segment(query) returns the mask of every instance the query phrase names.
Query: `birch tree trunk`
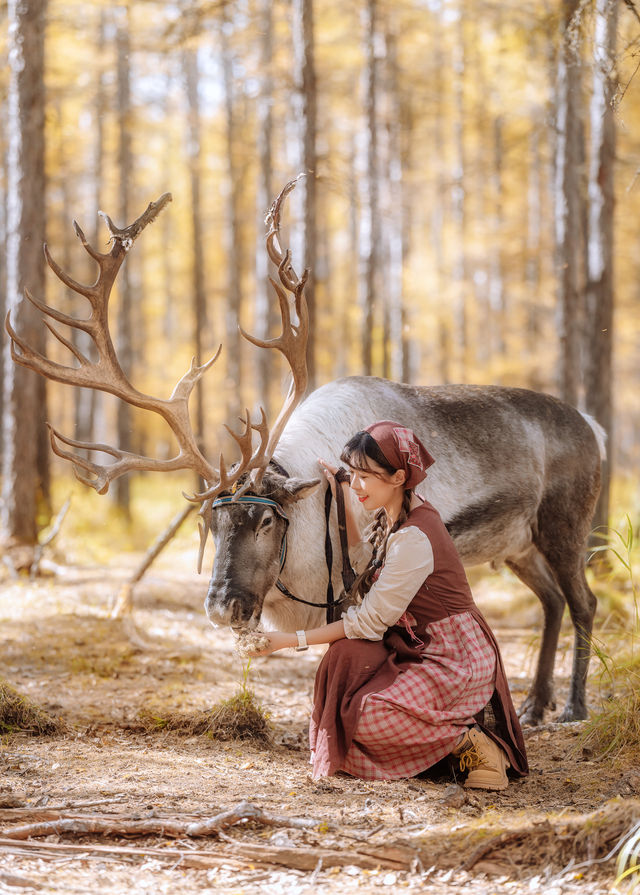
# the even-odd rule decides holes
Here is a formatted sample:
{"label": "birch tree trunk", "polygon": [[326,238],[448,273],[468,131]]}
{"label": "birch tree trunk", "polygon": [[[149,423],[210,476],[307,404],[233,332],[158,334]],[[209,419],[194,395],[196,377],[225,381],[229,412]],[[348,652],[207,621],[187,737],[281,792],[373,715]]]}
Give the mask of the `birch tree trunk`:
{"label": "birch tree trunk", "polygon": [[409,141],[405,104],[400,89],[397,48],[397,36],[390,22],[385,31],[385,44],[386,48],[385,87],[387,112],[386,119],[386,134],[388,167],[386,176],[388,203],[386,219],[387,237],[387,275],[385,279],[385,292],[388,301],[389,313],[390,374],[392,379],[407,382],[411,380],[407,315],[403,292],[403,275],[406,251],[405,207],[402,141],[404,136]]}
{"label": "birch tree trunk", "polygon": [[226,160],[227,176],[227,194],[225,222],[227,257],[227,301],[225,315],[226,387],[226,418],[232,420],[237,418],[243,390],[242,340],[238,328],[241,319],[242,303],[241,234],[237,193],[239,186],[235,162],[236,138],[236,119],[232,48],[229,41],[232,27],[225,14],[222,21],[221,42],[225,114]]}
{"label": "birch tree trunk", "polygon": [[[44,79],[44,43],[46,0],[8,0],[10,77],[8,104],[9,137],[7,203],[7,307],[17,333],[39,351],[44,352],[45,340],[40,314],[24,296],[25,287],[42,300],[45,292],[43,246],[45,238]],[[48,445],[44,454],[40,448],[45,436],[46,402],[45,380],[33,372],[13,363],[7,341],[5,341],[4,357],[3,480],[1,521],[3,541],[35,544],[37,539],[37,514],[39,498],[48,493]]]}
{"label": "birch tree trunk", "polygon": [[590,119],[591,145],[590,149],[587,312],[588,330],[586,376],[586,409],[606,429],[608,436],[608,458],[603,467],[602,487],[593,525],[608,525],[610,481],[614,440],[612,402],[612,348],[614,303],[613,286],[614,252],[614,171],[616,144],[614,101],[616,86],[616,50],[617,0],[596,0],[593,79]]}
{"label": "birch tree trunk", "polygon": [[[192,339],[197,364],[202,364],[203,358],[202,335],[206,327],[206,305],[201,198],[201,146],[202,134],[200,104],[198,89],[198,70],[197,51],[188,49],[182,57],[188,109],[188,138],[187,153],[189,169],[193,258],[192,269],[193,334]],[[195,386],[195,433],[199,449],[203,452],[204,424],[203,380]]]}
{"label": "birch tree trunk", "polygon": [[312,270],[305,291],[309,313],[309,338],[307,350],[307,361],[310,391],[317,385],[317,360],[316,339],[317,335],[315,285],[317,274],[317,204],[316,189],[317,163],[316,144],[317,122],[317,96],[313,0],[293,0],[292,14],[297,116],[299,121],[302,170],[308,175],[298,184],[302,194],[304,246],[303,251],[303,266]]}
{"label": "birch tree trunk", "polygon": [[364,375],[373,375],[373,334],[377,300],[378,248],[380,244],[380,224],[377,167],[378,142],[377,125],[377,104],[378,76],[375,44],[377,39],[377,0],[367,0],[363,11],[365,56],[366,60],[365,79],[366,174],[363,178],[360,230],[360,246],[362,297],[362,370]]}
{"label": "birch tree trunk", "polygon": [[464,86],[466,67],[465,29],[466,11],[464,0],[460,0],[458,15],[457,42],[454,48],[454,141],[455,163],[453,175],[452,202],[453,219],[457,242],[456,252],[453,265],[452,277],[456,293],[455,298],[456,336],[458,343],[458,355],[461,382],[466,382],[468,377],[470,348],[469,339],[467,258],[466,256],[467,218],[465,180],[466,176],[465,131],[465,105]]}
{"label": "birch tree trunk", "polygon": [[580,191],[580,100],[581,78],[578,48],[580,39],[579,26],[577,20],[578,0],[563,0],[563,13],[556,88],[556,137],[555,216],[560,346],[559,367],[559,389],[562,399],[574,405],[578,405],[580,390],[580,348],[582,319],[580,301],[581,196]]}
{"label": "birch tree trunk", "polygon": [[[268,279],[269,271],[269,259],[265,247],[265,216],[274,198],[274,186],[272,178],[273,160],[272,156],[273,136],[273,19],[272,0],[262,0],[257,14],[261,32],[260,53],[260,67],[261,81],[257,107],[257,144],[258,166],[255,265],[255,315],[254,330],[257,337],[264,340],[272,337],[275,323],[275,317]],[[255,358],[258,387],[268,419],[270,418],[273,405],[273,391],[275,360],[271,351],[258,351]]]}
{"label": "birch tree trunk", "polygon": [[[131,146],[130,25],[129,6],[117,10],[116,48],[117,52],[117,99],[118,133],[117,165],[119,178],[119,212],[120,226],[129,225],[131,216],[130,192],[131,188],[133,158]],[[118,351],[119,360],[126,374],[131,376],[133,363],[132,328],[132,296],[129,259],[125,259],[120,272],[118,290],[119,301],[117,321]],[[117,401],[117,442],[120,449],[127,451],[132,450],[132,415],[130,405],[124,401]],[[122,476],[113,482],[114,501],[126,517],[130,518],[130,489],[128,476]]]}
{"label": "birch tree trunk", "polygon": [[[4,178],[0,180],[0,243],[6,250],[8,237],[7,226],[7,197],[6,182]],[[0,319],[5,320],[7,309],[7,282],[6,251],[0,251]],[[4,403],[4,364],[0,361],[0,469],[4,447],[2,436],[2,428],[4,417],[3,409]],[[7,118],[7,107],[5,102],[0,108],[0,127],[3,135],[8,135]],[[1,163],[3,171],[8,172],[8,164],[7,145],[4,138],[0,141],[1,153]]]}

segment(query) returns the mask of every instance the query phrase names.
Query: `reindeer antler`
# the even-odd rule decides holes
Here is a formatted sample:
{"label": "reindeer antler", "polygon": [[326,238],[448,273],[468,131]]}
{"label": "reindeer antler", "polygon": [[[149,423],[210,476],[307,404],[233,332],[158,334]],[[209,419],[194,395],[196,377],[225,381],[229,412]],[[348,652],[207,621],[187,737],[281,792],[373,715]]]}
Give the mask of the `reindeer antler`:
{"label": "reindeer antler", "polygon": [[[267,252],[278,268],[280,283],[270,278],[279,300],[283,330],[277,339],[261,340],[240,329],[243,336],[258,347],[278,349],[291,365],[293,380],[289,393],[270,433],[263,409],[259,423],[253,423],[249,411],[245,411],[244,430],[238,433],[226,427],[240,448],[241,458],[230,472],[221,453],[218,469],[209,463],[199,449],[190,422],[188,403],[193,387],[217,359],[221,349],[206,363],[198,366],[192,359],[191,367],[178,382],[170,398],[166,400],[144,394],[133,386],[120,366],[109,330],[108,305],[113,284],[127,253],[145,226],[154,220],[172,198],[168,192],[150,204],[144,213],[129,226],[120,229],[102,212],[112,243],[110,253],[100,253],[90,246],[75,220],[74,229],[84,248],[98,265],[98,278],[92,286],[79,283],[61,269],[44,246],[47,263],[59,279],[70,289],[86,298],[91,305],[91,315],[85,319],[75,318],[45,304],[25,290],[25,295],[43,314],[61,324],[86,332],[96,345],[98,360],[92,361],[45,318],[45,326],[75,357],[80,366],[69,366],[52,361],[31,347],[13,330],[9,313],[4,324],[11,339],[11,353],[14,361],[52,380],[111,393],[134,406],[157,413],[165,419],[177,439],[180,451],[174,458],[163,460],[143,456],[100,443],[74,441],[49,426],[52,449],[59,456],[72,462],[77,477],[101,493],[106,493],[111,481],[132,470],[168,471],[191,468],[206,481],[207,489],[187,499],[202,503],[205,520],[212,500],[223,491],[231,489],[246,472],[252,473],[244,484],[233,492],[239,496],[250,487],[258,487],[288,419],[304,393],[307,384],[306,351],[308,332],[308,313],[304,292],[308,271],[299,279],[291,266],[289,251],[283,252],[278,241],[281,204],[297,182],[297,178],[287,183],[274,202],[267,217]],[[115,462],[106,466],[93,463],[73,451],[66,450],[60,445],[105,453],[115,458]],[[287,292],[293,295],[298,323],[293,325]],[[259,433],[259,446],[252,450],[252,434]]]}
{"label": "reindeer antler", "polygon": [[[155,202],[151,202],[143,214],[128,227],[119,230],[104,213],[113,246],[108,254],[99,253],[89,245],[80,226],[74,221],[75,232],[88,254],[98,263],[98,278],[92,286],[79,283],[61,269],[44,245],[46,261],[59,279],[71,290],[85,297],[90,302],[91,314],[87,319],[78,319],[63,313],[39,301],[25,289],[25,295],[43,314],[59,323],[84,331],[91,337],[97,349],[98,361],[91,361],[46,319],[45,324],[55,337],[73,353],[80,365],[76,367],[54,362],[29,346],[14,330],[8,313],[5,326],[11,338],[12,360],[53,380],[72,385],[91,388],[110,393],[135,406],[158,413],[165,419],[178,440],[179,452],[175,457],[165,460],[150,458],[117,449],[105,444],[74,441],[50,427],[51,446],[55,454],[71,461],[78,478],[101,493],[106,493],[111,481],[134,469],[164,471],[192,468],[206,480],[215,479],[217,472],[200,452],[189,421],[188,401],[194,386],[219,357],[220,349],[206,364],[196,365],[194,358],[190,368],[179,381],[168,400],[158,399],[138,391],[131,383],[120,366],[109,330],[108,305],[113,284],[129,249],[147,224],[153,221],[172,198],[170,193],[165,193]],[[102,452],[115,457],[117,462],[107,466],[98,465],[60,447],[60,443],[73,447]]]}
{"label": "reindeer antler", "polygon": [[[236,493],[238,497],[247,490],[259,486],[287,422],[306,390],[308,379],[306,361],[309,319],[304,289],[309,273],[307,269],[299,279],[291,265],[289,251],[283,252],[279,242],[280,211],[284,199],[294,188],[299,179],[303,174],[286,184],[274,201],[264,221],[269,227],[266,239],[267,250],[271,259],[278,267],[280,284],[268,277],[278,297],[282,322],[282,332],[279,337],[266,340],[260,339],[248,333],[239,325],[240,332],[247,341],[261,348],[272,348],[281,352],[289,363],[292,374],[292,382],[287,396],[270,433],[267,428],[264,410],[260,408],[262,416],[262,424],[255,426],[251,422],[248,410],[246,414],[244,435],[240,438],[227,426],[228,431],[238,442],[242,450],[242,461],[222,485],[222,471],[225,459],[220,455],[220,480],[204,491],[187,498],[195,502],[208,500],[232,486],[246,471],[251,471],[251,476]],[[252,428],[261,434],[261,442],[253,456],[247,448],[251,444],[250,432]],[[293,294],[298,325],[292,323],[288,297],[285,290]],[[265,446],[265,435],[269,440]]]}

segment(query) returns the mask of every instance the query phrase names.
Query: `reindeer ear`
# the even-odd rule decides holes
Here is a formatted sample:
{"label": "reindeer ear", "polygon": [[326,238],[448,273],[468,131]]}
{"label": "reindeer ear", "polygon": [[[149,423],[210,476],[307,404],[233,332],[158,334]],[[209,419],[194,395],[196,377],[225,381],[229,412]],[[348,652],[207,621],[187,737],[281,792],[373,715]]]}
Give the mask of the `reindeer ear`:
{"label": "reindeer ear", "polygon": [[307,480],[299,478],[291,478],[286,480],[283,487],[283,499],[288,502],[294,502],[307,497],[317,489],[322,482],[322,479],[316,478]]}

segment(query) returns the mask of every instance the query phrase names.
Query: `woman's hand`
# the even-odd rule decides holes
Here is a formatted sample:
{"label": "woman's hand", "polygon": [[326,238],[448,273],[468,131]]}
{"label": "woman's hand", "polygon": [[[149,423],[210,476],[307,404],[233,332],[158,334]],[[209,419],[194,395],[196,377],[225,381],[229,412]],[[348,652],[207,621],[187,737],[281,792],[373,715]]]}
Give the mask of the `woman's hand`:
{"label": "woman's hand", "polygon": [[318,462],[322,469],[331,489],[332,495],[335,499],[336,491],[336,484],[335,477],[338,467],[329,463],[323,459],[319,457]]}
{"label": "woman's hand", "polygon": [[[288,647],[292,647],[297,644],[297,639],[295,633],[275,632],[241,635],[238,641],[238,648],[242,655],[246,657],[258,657],[267,656],[276,651]],[[259,638],[260,642],[256,643]]]}

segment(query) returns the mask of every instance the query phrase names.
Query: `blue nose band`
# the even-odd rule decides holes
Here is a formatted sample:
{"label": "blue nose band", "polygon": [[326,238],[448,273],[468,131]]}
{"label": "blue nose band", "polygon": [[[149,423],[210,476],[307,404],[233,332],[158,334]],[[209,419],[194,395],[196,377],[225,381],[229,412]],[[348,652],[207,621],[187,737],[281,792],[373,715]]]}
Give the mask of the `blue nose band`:
{"label": "blue nose band", "polygon": [[285,520],[286,526],[281,546],[280,563],[280,570],[281,572],[286,562],[287,548],[287,531],[289,520],[281,505],[271,499],[257,496],[244,495],[236,498],[229,496],[216,498],[211,505],[212,509],[225,505],[241,503],[268,506],[274,509],[281,518]]}

